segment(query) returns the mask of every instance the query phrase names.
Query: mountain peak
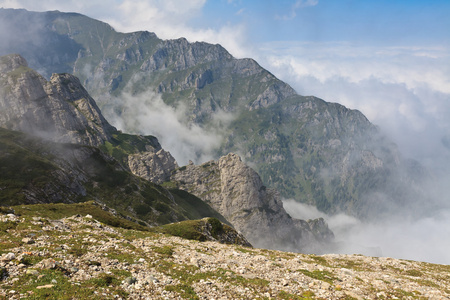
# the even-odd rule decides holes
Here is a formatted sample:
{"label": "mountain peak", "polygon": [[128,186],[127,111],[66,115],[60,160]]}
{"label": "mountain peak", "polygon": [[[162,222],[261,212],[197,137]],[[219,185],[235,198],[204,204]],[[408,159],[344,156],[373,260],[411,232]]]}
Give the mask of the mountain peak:
{"label": "mountain peak", "polygon": [[23,67],[28,67],[28,63],[27,62],[21,55],[17,54],[9,54],[11,55],[2,56],[0,59],[0,73],[5,73],[10,72],[22,66]]}
{"label": "mountain peak", "polygon": [[48,82],[35,71],[27,68],[27,61],[19,55],[14,54],[0,57],[0,69],[1,73],[0,90],[1,95],[0,102],[0,126],[9,129],[21,131],[36,135],[57,142],[66,142],[94,146],[98,146],[110,139],[109,134],[116,129],[108,123],[93,100],[75,76],[68,74],[54,74]]}

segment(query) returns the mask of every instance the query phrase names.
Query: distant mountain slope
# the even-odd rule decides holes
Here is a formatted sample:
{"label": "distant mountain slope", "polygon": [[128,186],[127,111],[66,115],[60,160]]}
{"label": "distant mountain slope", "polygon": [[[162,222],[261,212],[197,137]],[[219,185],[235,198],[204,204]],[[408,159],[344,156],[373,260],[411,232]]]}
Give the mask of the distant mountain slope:
{"label": "distant mountain slope", "polygon": [[[220,127],[213,120],[218,113],[227,112],[234,117],[222,130],[225,137],[215,154],[217,158],[230,152],[237,152],[260,173],[264,183],[279,190],[282,196],[317,206],[320,210],[333,213],[342,211],[361,216],[374,216],[396,207],[400,209],[412,199],[423,198],[418,184],[423,179],[418,174],[424,173],[420,166],[403,161],[395,145],[390,142],[358,111],[350,110],[338,104],[326,102],[318,98],[298,96],[290,86],[279,80],[251,59],[234,59],[222,46],[203,43],[190,43],[183,39],[163,41],[150,32],[118,33],[108,25],[79,14],[54,12],[38,13],[3,8],[0,12],[0,25],[25,33],[18,36],[7,35],[2,37],[5,42],[0,48],[0,53],[21,53],[30,61],[30,65],[47,75],[62,70],[74,72],[108,117],[119,117],[127,130],[143,133],[133,116],[127,117],[126,95],[142,95],[146,92],[160,95],[167,105],[185,107],[188,115],[186,126],[195,124],[203,128]],[[28,29],[32,30],[33,38],[26,34]],[[52,43],[42,42],[52,39]]]}

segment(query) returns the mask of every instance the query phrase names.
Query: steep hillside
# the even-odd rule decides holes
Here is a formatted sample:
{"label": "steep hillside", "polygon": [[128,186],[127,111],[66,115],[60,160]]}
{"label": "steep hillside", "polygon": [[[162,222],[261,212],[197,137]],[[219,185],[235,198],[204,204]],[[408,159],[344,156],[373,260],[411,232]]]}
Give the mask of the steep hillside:
{"label": "steep hillside", "polygon": [[128,215],[152,225],[211,216],[226,220],[198,198],[183,191],[170,192],[160,186],[131,174],[127,164],[128,156],[145,155],[147,159],[142,162],[153,174],[152,178],[165,178],[166,173],[177,166],[170,154],[164,151],[155,137],[126,135],[118,131],[105,120],[94,101],[84,89],[76,77],[66,74],[54,74],[49,82],[34,70],[27,67],[26,61],[19,55],[0,56],[0,205],[7,205],[41,203],[69,203],[93,200],[109,205],[124,215]]}
{"label": "steep hillside", "polygon": [[115,160],[93,147],[70,144],[54,143],[21,133],[0,128],[0,206],[43,203],[73,203],[94,200],[116,209],[119,214],[132,217],[137,221],[144,221],[151,225],[162,224],[189,219],[197,219],[205,217],[216,217],[226,222],[224,218],[198,198],[181,191],[172,193],[157,185],[133,175]]}
{"label": "steep hillside", "polygon": [[[62,70],[73,72],[98,102],[108,118],[119,118],[125,130],[145,134],[133,114],[126,115],[128,95],[144,97],[141,106],[155,101],[150,95],[159,94],[166,104],[175,107],[184,107],[187,115],[185,126],[195,124],[203,128],[219,127],[225,136],[213,155],[217,158],[230,152],[238,152],[260,174],[265,184],[277,188],[284,197],[315,205],[321,210],[332,213],[342,211],[361,216],[376,216],[390,209],[406,205],[410,200],[423,197],[418,184],[423,178],[416,174],[424,174],[419,165],[403,162],[395,146],[380,134],[377,129],[359,112],[313,97],[298,96],[294,90],[250,59],[234,59],[222,46],[203,43],[190,43],[183,39],[163,41],[150,32],[118,33],[108,25],[79,14],[54,12],[36,13],[19,10],[1,9],[0,18],[3,25],[9,28],[28,29],[43,40],[52,39],[55,43],[46,43],[27,35],[5,36],[0,53],[21,53],[30,61],[30,65],[47,75]],[[233,116],[228,124],[214,122],[216,116],[224,112]]]}

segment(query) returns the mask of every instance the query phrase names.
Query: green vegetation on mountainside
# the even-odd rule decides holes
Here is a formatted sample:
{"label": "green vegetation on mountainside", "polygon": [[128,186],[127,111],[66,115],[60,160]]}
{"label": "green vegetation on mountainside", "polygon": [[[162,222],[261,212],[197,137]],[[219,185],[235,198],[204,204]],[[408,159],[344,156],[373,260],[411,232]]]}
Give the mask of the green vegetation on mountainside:
{"label": "green vegetation on mountainside", "polygon": [[[95,200],[117,210],[118,213],[124,216],[130,215],[134,218],[144,221],[150,224],[164,224],[189,219],[197,219],[205,217],[215,217],[224,221],[223,217],[202,201],[189,193],[176,190],[169,191],[162,187],[135,176],[127,171],[114,159],[103,154],[96,148],[71,144],[64,144],[52,143],[31,137],[25,134],[0,128],[0,206],[6,206],[37,203],[70,203]],[[127,141],[137,142],[145,142],[149,138],[139,137],[133,138],[126,135],[119,135],[123,149],[133,149],[143,146],[138,143],[133,145],[125,146]]]}
{"label": "green vegetation on mountainside", "polygon": [[128,155],[147,151],[146,147],[160,148],[159,142],[156,137],[150,136],[142,136],[127,134],[118,131],[111,134],[111,142],[107,141],[99,147],[103,152],[111,156],[121,163],[126,163]]}

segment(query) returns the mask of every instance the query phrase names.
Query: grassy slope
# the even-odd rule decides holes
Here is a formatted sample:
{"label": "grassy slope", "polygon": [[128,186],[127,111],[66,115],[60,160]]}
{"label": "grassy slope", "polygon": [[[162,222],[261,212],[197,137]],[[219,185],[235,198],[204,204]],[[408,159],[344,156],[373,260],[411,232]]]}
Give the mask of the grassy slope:
{"label": "grassy slope", "polygon": [[[15,132],[0,128],[0,206],[36,203],[64,202],[69,203],[95,200],[105,204],[117,210],[119,214],[128,215],[152,224],[164,224],[176,221],[209,217],[224,218],[206,204],[194,196],[182,191],[174,190],[170,192],[162,187],[137,177],[124,170],[117,161],[102,154],[98,149],[70,144],[61,144],[45,142],[28,136],[22,133]],[[73,153],[79,151],[90,154],[81,161],[68,158],[68,153]],[[82,185],[87,193],[82,194],[71,185],[75,182]],[[73,183],[68,185],[67,180]]]}

